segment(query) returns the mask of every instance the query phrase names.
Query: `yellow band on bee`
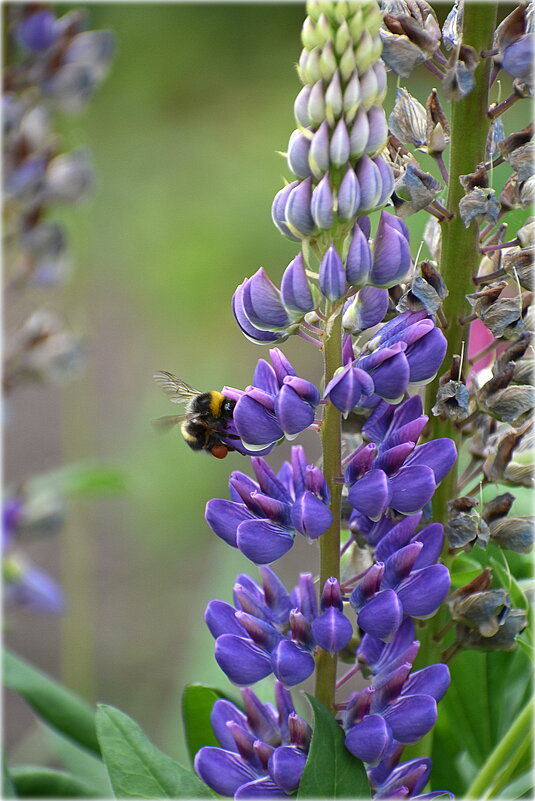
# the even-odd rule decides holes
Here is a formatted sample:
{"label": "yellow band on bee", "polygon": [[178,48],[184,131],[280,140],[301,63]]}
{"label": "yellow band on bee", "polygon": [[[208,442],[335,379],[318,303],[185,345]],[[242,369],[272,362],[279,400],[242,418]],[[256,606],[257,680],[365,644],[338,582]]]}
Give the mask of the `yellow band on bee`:
{"label": "yellow band on bee", "polygon": [[210,410],[211,414],[215,417],[219,417],[221,413],[221,410],[225,397],[222,393],[213,390],[210,394]]}

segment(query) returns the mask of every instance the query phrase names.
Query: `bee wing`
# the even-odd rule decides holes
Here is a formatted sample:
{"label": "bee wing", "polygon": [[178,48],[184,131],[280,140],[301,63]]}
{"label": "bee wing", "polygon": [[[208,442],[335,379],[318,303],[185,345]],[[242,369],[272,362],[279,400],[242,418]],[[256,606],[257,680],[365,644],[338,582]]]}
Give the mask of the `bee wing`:
{"label": "bee wing", "polygon": [[187,403],[202,393],[194,389],[186,383],[170,372],[164,371],[157,371],[153,377],[156,382],[163,390],[172,402],[177,403]]}
{"label": "bee wing", "polygon": [[176,425],[195,418],[196,414],[175,415],[164,416],[153,420],[152,421],[153,426],[159,431],[163,433],[169,430]]}

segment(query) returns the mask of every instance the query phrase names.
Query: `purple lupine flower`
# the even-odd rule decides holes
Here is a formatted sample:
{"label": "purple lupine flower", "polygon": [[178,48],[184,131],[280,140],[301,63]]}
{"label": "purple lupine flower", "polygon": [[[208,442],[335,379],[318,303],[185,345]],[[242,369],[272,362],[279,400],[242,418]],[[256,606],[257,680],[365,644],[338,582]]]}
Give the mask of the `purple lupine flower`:
{"label": "purple lupine flower", "polygon": [[287,237],[295,241],[300,241],[300,238],[294,235],[290,229],[286,224],[286,218],[285,214],[286,204],[289,195],[299,182],[298,181],[294,181],[289,183],[278,192],[275,197],[272,205],[271,212],[273,222],[280,232]]}
{"label": "purple lupine flower", "polygon": [[295,711],[290,693],[277,681],[275,685],[276,708],[269,704],[262,704],[254,693],[248,688],[241,690],[245,713],[225,699],[216,700],[211,713],[211,725],[222,747],[205,746],[197,752],[194,762],[195,771],[210,788],[219,794],[236,798],[253,798],[286,797],[297,788],[305,765],[311,737],[310,727]]}
{"label": "purple lupine flower", "polygon": [[270,350],[270,355],[273,366],[264,360],[259,360],[253,378],[254,384],[242,392],[226,388],[224,392],[238,401],[233,412],[233,423],[242,441],[250,450],[271,445],[286,436],[292,437],[313,423],[315,410],[320,400],[319,390],[310,382],[297,376],[294,369],[278,348]]}
{"label": "purple lupine flower", "polygon": [[284,271],[281,281],[281,298],[284,305],[289,312],[293,314],[302,315],[313,310],[317,304],[316,304],[311,286],[306,274],[306,270],[302,254],[300,252],[290,263]]}
{"label": "purple lupine flower", "polygon": [[59,585],[51,576],[28,561],[22,554],[12,553],[3,559],[3,591],[4,599],[7,605],[25,606],[35,611],[51,614],[62,614],[65,604],[63,591]]}
{"label": "purple lupine flower", "polygon": [[442,363],[446,350],[447,342],[441,331],[435,327],[433,320],[427,316],[425,311],[418,312],[404,312],[384,325],[373,339],[368,342],[366,347],[357,360],[357,366],[369,372],[375,382],[375,393],[385,400],[393,402],[403,397],[409,385],[425,383],[432,379]]}
{"label": "purple lupine flower", "polygon": [[332,521],[332,514],[328,505],[330,500],[326,482],[319,468],[306,464],[306,457],[301,446],[292,447],[292,461],[283,465],[276,476],[262,457],[251,459],[257,482],[238,471],[232,472],[229,482],[231,500],[215,499],[208,501],[206,508],[206,520],[214,532],[227,543],[237,548],[256,564],[265,564],[275,561],[292,547],[296,531],[311,539],[315,539],[328,529]]}
{"label": "purple lupine flower", "polygon": [[368,373],[358,368],[351,362],[339,371],[327,385],[324,394],[324,399],[329,399],[337,409],[347,416],[355,407],[360,405],[362,399],[371,395],[374,390],[374,384],[372,379]]}
{"label": "purple lupine flower", "polygon": [[437,718],[436,704],[445,694],[450,682],[449,670],[445,664],[438,664],[410,673],[416,654],[416,649],[410,645],[387,673],[376,675],[371,686],[350,696],[344,716],[344,728],[346,732],[345,746],[356,756],[370,765],[379,765],[374,780],[379,780],[381,769],[379,763],[397,751],[398,744],[406,745],[415,743],[431,729]]}
{"label": "purple lupine flower", "polygon": [[321,600],[321,611],[319,615],[315,591],[311,574],[301,574],[299,583],[289,595],[280,581],[269,567],[259,568],[262,580],[262,587],[245,575],[238,576],[234,589],[234,606],[215,599],[208,604],[205,614],[206,623],[216,640],[215,649],[216,660],[231,681],[239,685],[251,684],[273,673],[284,685],[292,686],[306,679],[313,672],[315,665],[313,654],[318,646],[334,653],[344,648],[352,637],[353,631],[350,621],[344,614],[340,588],[337,579],[331,578],[326,582]]}
{"label": "purple lupine flower", "polygon": [[[388,640],[398,629],[403,616],[425,619],[432,616],[446,597],[450,588],[449,570],[444,566],[435,563],[441,552],[444,537],[441,524],[430,524],[412,537],[407,544],[389,552],[385,545],[382,549],[385,561],[376,561],[359,583],[351,595],[350,601],[357,614],[359,626],[379,639]],[[391,538],[390,546],[398,544]]]}

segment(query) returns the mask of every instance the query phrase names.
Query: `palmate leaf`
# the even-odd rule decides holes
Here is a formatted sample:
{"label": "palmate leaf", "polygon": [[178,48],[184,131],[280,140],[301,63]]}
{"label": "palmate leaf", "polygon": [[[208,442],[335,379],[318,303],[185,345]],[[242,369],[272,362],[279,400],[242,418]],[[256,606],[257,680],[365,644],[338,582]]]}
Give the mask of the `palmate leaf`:
{"label": "palmate leaf", "polygon": [[106,798],[99,791],[88,783],[69,773],[39,766],[24,766],[12,766],[10,770],[12,781],[16,792],[16,796],[22,798]]}
{"label": "palmate leaf", "polygon": [[306,694],[314,712],[314,730],[307,762],[300,782],[297,798],[348,798],[358,799],[369,798],[371,794],[369,784],[363,763],[357,759],[345,748],[343,731],[327,708],[314,697]]}
{"label": "palmate leaf", "polygon": [[162,752],[151,743],[137,723],[116,708],[105,705],[99,705],[96,717],[97,732],[102,754],[116,798],[209,798],[214,796],[211,790],[198,779],[195,774]]}
{"label": "palmate leaf", "polygon": [[9,689],[19,693],[27,702],[38,716],[42,718],[47,724],[82,746],[100,756],[100,752],[95,730],[94,713],[91,707],[79,697],[40,671],[9,651],[4,651],[3,676],[4,685]]}
{"label": "palmate leaf", "polygon": [[210,715],[214,704],[218,699],[225,698],[240,706],[238,702],[216,688],[200,684],[193,684],[185,687],[182,697],[182,716],[188,750],[192,762],[198,750],[204,746],[220,746],[219,742],[214,734],[210,720]]}

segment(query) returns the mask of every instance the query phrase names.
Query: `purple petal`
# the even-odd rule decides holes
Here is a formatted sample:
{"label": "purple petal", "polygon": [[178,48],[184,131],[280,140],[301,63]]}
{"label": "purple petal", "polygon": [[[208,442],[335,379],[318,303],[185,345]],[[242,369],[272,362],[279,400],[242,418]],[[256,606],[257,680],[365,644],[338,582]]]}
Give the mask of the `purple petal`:
{"label": "purple petal", "polygon": [[413,798],[427,783],[431,769],[431,759],[427,758],[417,758],[393,767],[384,783],[382,783],[375,798],[390,799],[397,796],[397,792],[400,788],[404,788]]}
{"label": "purple petal", "polygon": [[323,296],[332,301],[338,300],[344,295],[346,287],[346,273],[341,258],[332,243],[327,250],[321,262],[319,273],[319,286]]}
{"label": "purple petal", "polygon": [[273,671],[278,679],[286,686],[292,686],[303,681],[311,675],[314,670],[315,664],[314,659],[308,650],[299,644],[289,640],[283,640],[274,650],[271,655],[271,662]]}
{"label": "purple petal", "polygon": [[269,609],[273,620],[278,623],[283,623],[287,621],[290,610],[292,607],[290,596],[282,582],[271,568],[267,566],[263,566],[259,568],[259,572],[262,579],[262,584],[264,592],[265,602]]}
{"label": "purple petal", "polygon": [[275,403],[275,410],[279,424],[284,433],[291,436],[299,433],[313,423],[314,419],[314,409],[299,396],[288,384],[284,384],[276,398]]}
{"label": "purple petal", "polygon": [[433,328],[427,335],[410,346],[407,351],[407,356],[411,370],[410,379],[410,383],[417,383],[429,381],[436,373],[440,367],[444,358],[447,347],[447,340],[438,328]]}
{"label": "purple petal", "polygon": [[279,384],[273,367],[264,359],[258,360],[254,373],[252,384],[256,387],[274,396],[279,390]]}
{"label": "purple petal", "polygon": [[390,501],[390,492],[389,481],[385,473],[381,470],[370,470],[367,474],[357,481],[349,491],[348,498],[351,505],[361,513],[377,521],[383,513],[388,508]]}
{"label": "purple petal", "polygon": [[331,606],[314,620],[312,624],[312,633],[318,645],[325,650],[333,654],[341,650],[347,645],[351,638],[353,633],[353,629],[349,620],[338,608]]}
{"label": "purple petal", "polygon": [[348,414],[354,407],[358,405],[363,395],[368,396],[372,394],[374,387],[373,381],[369,375],[364,371],[349,364],[328,383],[324,393],[324,398],[328,397],[335,407],[340,410],[343,414]]}
{"label": "purple petal", "polygon": [[357,617],[358,624],[364,631],[373,636],[385,641],[390,640],[400,626],[403,616],[403,608],[395,591],[388,589],[380,592],[366,603],[362,608]]}
{"label": "purple petal", "polygon": [[407,466],[412,465],[424,465],[429,467],[433,471],[436,484],[439,484],[452,467],[457,458],[457,452],[453,440],[446,438],[440,438],[421,445],[417,447],[407,461]]}
{"label": "purple petal", "polygon": [[319,177],[329,169],[329,126],[325,119],[315,133],[312,140],[309,157],[309,163],[314,174]]}
{"label": "purple petal", "polygon": [[411,515],[422,509],[433,496],[436,486],[433,472],[430,467],[420,465],[416,466],[407,466],[402,468],[397,475],[390,479],[390,485],[391,497],[390,504],[392,508],[403,514]]}
{"label": "purple petal", "polygon": [[[409,380],[410,370],[405,354],[402,350],[397,351],[393,348],[381,349],[387,351],[385,360],[380,363],[377,367],[367,370],[373,378],[374,382],[375,393],[384,399],[391,401],[396,401],[403,396],[407,389]],[[368,368],[362,364],[359,364],[364,369]]]}
{"label": "purple petal", "polygon": [[251,520],[255,518],[254,514],[242,504],[222,499],[212,499],[207,502],[205,513],[205,519],[214,532],[222,539],[233,547],[237,547],[236,537],[238,525],[247,520]]}
{"label": "purple petal", "polygon": [[241,552],[256,564],[267,564],[276,560],[286,553],[293,546],[294,535],[292,531],[276,525],[267,520],[250,520],[239,525],[237,532],[237,546]]}
{"label": "purple petal", "polygon": [[345,740],[345,746],[355,757],[369,764],[373,764],[377,762],[382,758],[392,741],[392,733],[390,727],[383,717],[376,715],[367,715],[363,720],[352,727],[347,733]]}
{"label": "purple petal", "polygon": [[307,755],[302,749],[292,746],[284,745],[276,748],[270,758],[268,766],[269,772],[275,783],[284,789],[286,792],[291,793],[298,788],[299,784],[307,759]]}
{"label": "purple petal", "polygon": [[311,539],[315,539],[327,531],[331,524],[333,519],[332,513],[327,505],[315,495],[311,492],[307,490],[299,496],[292,508],[291,515],[292,522],[295,528],[302,534]]}
{"label": "purple petal", "polygon": [[59,26],[56,26],[56,19],[54,14],[48,10],[44,10],[35,12],[21,21],[18,26],[16,31],[18,41],[25,47],[36,52],[43,52],[49,48],[54,42],[58,36],[59,32]]}
{"label": "purple petal", "polygon": [[246,631],[251,640],[265,650],[271,652],[281,639],[282,637],[281,633],[269,622],[241,610],[236,612],[236,618]]}
{"label": "purple petal", "polygon": [[392,730],[393,737],[404,745],[417,743],[433,726],[437,719],[437,712],[435,699],[428,695],[411,695],[413,696],[402,697],[382,713]]}
{"label": "purple petal", "polygon": [[403,235],[393,227],[389,226],[383,218],[384,212],[382,212],[378,228],[374,240],[374,259],[369,282],[382,287],[391,287],[400,282],[407,274],[411,265],[411,258],[409,244]]}
{"label": "purple petal", "polygon": [[238,685],[250,685],[269,675],[272,671],[269,654],[263,649],[254,644],[251,640],[231,634],[224,634],[217,638],[215,646],[215,657],[218,664],[232,682]]}
{"label": "purple petal", "polygon": [[403,547],[389,557],[385,564],[385,570],[381,586],[383,588],[394,588],[404,579],[410,574],[416,560],[423,547],[422,543],[418,542],[412,542]]}
{"label": "purple petal", "polygon": [[273,222],[282,234],[295,241],[301,241],[290,230],[285,223],[286,219],[285,214],[285,209],[289,194],[300,182],[295,181],[282,188],[276,195],[273,202],[271,212]]}
{"label": "purple petal", "polygon": [[317,388],[309,381],[298,376],[287,376],[284,380],[283,384],[292,388],[299,396],[302,400],[314,407],[318,405],[320,401],[320,394]]}
{"label": "purple petal", "polygon": [[356,319],[355,329],[362,331],[372,327],[376,325],[383,320],[388,310],[389,304],[389,297],[388,290],[371,286],[365,286],[357,292],[353,306]]}
{"label": "purple petal", "polygon": [[240,438],[246,443],[252,445],[265,445],[277,441],[283,437],[284,433],[274,413],[269,412],[263,405],[246,394],[239,399],[233,413],[233,419]]}
{"label": "purple petal", "polygon": [[[302,254],[300,252],[288,266],[283,274],[281,284],[281,294],[282,300],[286,308],[295,313],[305,313],[313,310],[315,305],[314,300],[304,265]],[[255,385],[259,386],[255,381]]]}
{"label": "purple petal", "polygon": [[290,321],[281,299],[280,292],[268,276],[262,267],[245,283],[243,290],[243,304],[246,315],[253,325],[261,329],[269,330],[286,327]]}
{"label": "purple petal", "polygon": [[307,178],[292,189],[288,196],[285,208],[285,215],[286,223],[290,225],[290,230],[294,231],[301,236],[307,236],[314,232],[315,225],[310,210],[310,206],[312,191],[312,186],[311,179]]}
{"label": "purple petal", "polygon": [[312,195],[310,208],[312,216],[317,227],[324,230],[331,228],[334,220],[333,203],[333,197],[329,182],[329,175],[327,172],[322,179],[314,189]]}
{"label": "purple petal", "polygon": [[251,463],[257,479],[259,487],[263,493],[277,499],[287,503],[291,500],[288,492],[283,484],[278,478],[263,457],[251,457]]}
{"label": "purple petal", "polygon": [[297,124],[303,127],[309,126],[311,122],[308,115],[308,103],[311,91],[311,86],[305,85],[298,94],[294,103],[294,114]]}
{"label": "purple petal", "polygon": [[375,560],[384,562],[394,553],[409,542],[422,517],[422,513],[420,512],[414,515],[405,517],[395,525],[382,537],[375,550]]}
{"label": "purple petal", "polygon": [[236,746],[235,741],[227,726],[227,721],[232,721],[244,728],[247,726],[247,720],[244,714],[232,703],[225,699],[218,699],[214,704],[210,716],[210,721],[215,735],[223,747],[231,751],[236,751]]}
{"label": "purple petal", "polygon": [[288,798],[288,794],[269,778],[266,776],[244,784],[235,791],[234,798],[237,801],[244,799]]}
{"label": "purple petal", "polygon": [[403,688],[402,695],[414,695],[423,694],[432,696],[438,703],[445,694],[450,684],[450,673],[446,664],[438,663],[424,668],[411,674],[405,683]]}
{"label": "purple petal", "polygon": [[420,569],[436,562],[442,551],[444,540],[444,535],[443,526],[438,523],[432,523],[420,530],[411,540],[423,543],[423,547],[414,565],[414,569]]}
{"label": "purple petal", "polygon": [[528,80],[533,68],[533,60],[535,44],[535,36],[530,32],[521,36],[506,48],[503,53],[502,66],[504,70],[514,77],[526,80]]}
{"label": "purple petal", "polygon": [[338,122],[332,134],[330,142],[330,160],[336,167],[340,167],[348,162],[350,154],[350,144],[349,133],[342,117]]}
{"label": "purple petal", "polygon": [[380,174],[377,167],[368,155],[364,155],[357,164],[355,169],[361,191],[361,197],[360,208],[361,212],[373,209],[375,208],[382,193],[382,183]]}
{"label": "purple petal", "polygon": [[311,172],[308,161],[308,157],[310,149],[310,140],[298,130],[292,132],[289,140],[287,157],[289,169],[298,177],[304,179],[310,176]]}
{"label": "purple petal", "polygon": [[268,351],[280,386],[282,386],[284,379],[288,376],[295,376],[296,374],[294,369],[291,364],[282,351],[278,348],[274,348]]}
{"label": "purple petal", "polygon": [[339,219],[345,221],[349,220],[356,215],[360,204],[360,187],[355,173],[352,167],[348,166],[337,193],[337,214]]}
{"label": "purple petal", "polygon": [[449,572],[446,566],[438,564],[424,568],[413,573],[398,586],[397,594],[403,606],[404,614],[421,619],[425,619],[433,615],[448,594],[451,582]]}
{"label": "purple petal", "polygon": [[413,451],[415,447],[414,442],[407,441],[386,450],[382,450],[374,461],[374,468],[382,469],[389,475],[396,473],[404,463],[407,458]]}
{"label": "purple petal", "polygon": [[199,777],[212,789],[219,794],[228,797],[233,797],[235,793],[242,785],[255,779],[258,773],[240,756],[234,752],[211,746],[204,746],[197,752],[194,762],[194,768]]}
{"label": "purple petal", "polygon": [[347,282],[354,286],[361,286],[368,280],[369,274],[372,267],[372,255],[367,236],[358,224],[355,224],[352,231],[352,235],[346,262]]}
{"label": "purple petal", "polygon": [[236,609],[226,602],[219,600],[213,600],[208,603],[204,617],[206,623],[212,635],[216,638],[224,634],[234,634],[241,637],[247,637],[245,629],[240,624],[236,618]]}
{"label": "purple petal", "polygon": [[254,326],[248,318],[245,312],[243,302],[243,293],[247,280],[236,289],[233,296],[232,303],[233,313],[238,324],[243,333],[251,340],[257,342],[278,342],[282,336],[278,333],[260,330]]}
{"label": "purple petal", "polygon": [[378,170],[381,177],[382,185],[382,191],[377,205],[382,206],[391,196],[394,189],[394,177],[392,169],[388,163],[380,156],[377,156],[372,159]]}

